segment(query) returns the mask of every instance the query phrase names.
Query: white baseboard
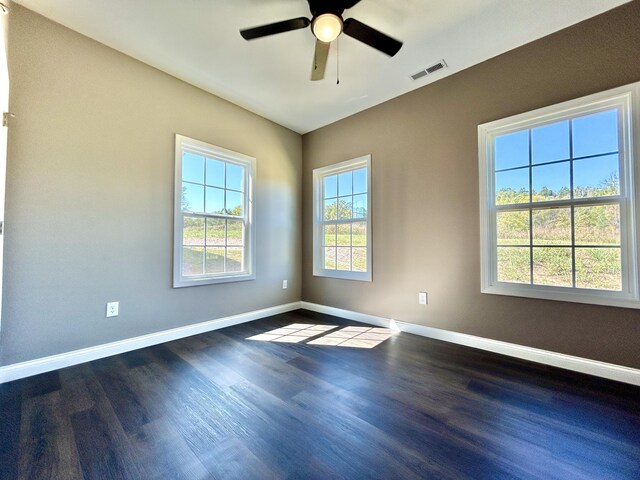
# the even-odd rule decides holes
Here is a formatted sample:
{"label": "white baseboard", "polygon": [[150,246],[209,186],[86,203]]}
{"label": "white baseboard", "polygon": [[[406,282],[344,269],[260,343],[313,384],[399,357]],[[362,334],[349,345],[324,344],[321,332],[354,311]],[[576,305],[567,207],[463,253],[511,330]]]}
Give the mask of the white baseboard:
{"label": "white baseboard", "polygon": [[466,334],[400,321],[307,302],[301,302],[301,308],[383,327],[397,329],[404,332],[488,351],[560,368],[640,386],[640,370],[632,368],[589,359],[554,352]]}
{"label": "white baseboard", "polygon": [[37,359],[0,367],[0,384],[11,381],[47,372],[130,351],[226,327],[302,308],[300,302],[286,304],[203,322],[127,339]]}
{"label": "white baseboard", "polygon": [[325,314],[336,316],[342,318],[369,324],[385,328],[393,328],[392,321],[388,318],[376,316],[328,306],[302,301],[300,308]]}
{"label": "white baseboard", "polygon": [[0,383],[3,383],[94,360],[234,325],[302,308],[377,326],[389,328],[430,338],[467,346],[552,366],[622,382],[640,386],[640,370],[632,368],[490,339],[391,319],[307,302],[294,302],[267,308],[132,338],[60,354],[0,367]]}

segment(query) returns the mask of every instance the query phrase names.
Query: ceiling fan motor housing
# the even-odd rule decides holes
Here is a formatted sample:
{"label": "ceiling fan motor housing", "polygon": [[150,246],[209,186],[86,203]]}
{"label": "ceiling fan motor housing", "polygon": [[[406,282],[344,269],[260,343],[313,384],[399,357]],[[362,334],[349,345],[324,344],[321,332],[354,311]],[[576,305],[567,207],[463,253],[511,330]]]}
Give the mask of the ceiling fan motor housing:
{"label": "ceiling fan motor housing", "polygon": [[318,16],[326,13],[330,13],[335,15],[341,18],[342,15],[345,9],[344,2],[340,0],[308,0],[309,6],[310,11],[314,19]]}

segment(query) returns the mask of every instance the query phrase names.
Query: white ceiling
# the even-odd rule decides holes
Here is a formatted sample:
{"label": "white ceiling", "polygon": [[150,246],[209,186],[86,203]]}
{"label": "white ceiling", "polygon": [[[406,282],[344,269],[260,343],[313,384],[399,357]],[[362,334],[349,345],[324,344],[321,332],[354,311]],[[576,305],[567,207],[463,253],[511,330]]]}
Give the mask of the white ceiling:
{"label": "white ceiling", "polygon": [[[622,4],[627,0],[364,0],[344,14],[344,18],[353,17],[405,43],[399,53],[391,58],[343,34],[339,40],[339,58],[340,84],[336,85],[336,44],[332,44],[325,80],[318,82],[309,81],[315,39],[309,29],[299,30],[247,42],[237,33],[240,29],[301,16],[310,17],[306,0],[16,0],[22,5],[100,42],[300,133],[308,132],[412,90]],[[440,60],[445,58],[447,69],[414,82],[410,75]]]}

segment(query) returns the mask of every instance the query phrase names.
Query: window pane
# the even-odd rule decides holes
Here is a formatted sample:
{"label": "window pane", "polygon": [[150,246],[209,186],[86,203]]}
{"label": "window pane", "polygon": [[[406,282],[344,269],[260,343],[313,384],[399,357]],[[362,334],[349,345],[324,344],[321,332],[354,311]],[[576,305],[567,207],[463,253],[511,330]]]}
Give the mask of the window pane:
{"label": "window pane", "polygon": [[497,252],[497,280],[501,282],[524,283],[530,283],[530,252],[529,247],[498,247]]}
{"label": "window pane", "polygon": [[571,248],[547,247],[535,247],[533,250],[533,283],[539,285],[557,286],[572,287],[572,265]]}
{"label": "window pane", "polygon": [[563,121],[532,129],[532,163],[535,164],[570,159],[569,138],[569,121]]}
{"label": "window pane", "polygon": [[192,245],[205,246],[205,239],[204,218],[190,217],[185,216],[183,219],[183,245]]}
{"label": "window pane", "polygon": [[335,224],[332,224],[328,225],[324,225],[324,245],[327,246],[335,246],[336,244],[336,226]]}
{"label": "window pane", "polygon": [[325,200],[324,203],[324,212],[323,219],[326,221],[337,220],[337,199],[333,199]]}
{"label": "window pane", "polygon": [[353,192],[352,185],[353,187],[353,172],[345,172],[338,175],[338,195],[342,197],[346,195],[351,195]]}
{"label": "window pane", "polygon": [[346,172],[338,175],[338,196],[352,195],[352,176],[353,176],[352,172]]}
{"label": "window pane", "polygon": [[226,251],[226,272],[241,272],[243,269],[243,261],[244,247],[228,247]]}
{"label": "window pane", "polygon": [[221,161],[207,158],[206,163],[206,185],[224,188],[225,163]]}
{"label": "window pane", "polygon": [[619,156],[617,154],[589,159],[577,160],[573,162],[574,174],[574,197],[578,198],[595,197],[617,195],[620,193],[619,177]]}
{"label": "window pane", "polygon": [[213,248],[209,247],[206,249],[205,272],[209,274],[224,273],[224,259],[225,251],[224,247],[220,248],[220,247]]}
{"label": "window pane", "polygon": [[367,246],[367,222],[356,222],[352,224],[352,245],[357,246]]}
{"label": "window pane", "polygon": [[571,208],[553,208],[551,209],[536,209],[532,211],[533,234],[533,245],[571,245]]}
{"label": "window pane", "polygon": [[497,212],[497,245],[529,245],[530,239],[529,210],[524,211],[502,212]]}
{"label": "window pane", "polygon": [[182,181],[204,184],[204,157],[188,152],[183,152],[182,157]]}
{"label": "window pane", "polygon": [[495,173],[496,205],[512,204],[519,203],[529,203],[529,168],[521,169]]}
{"label": "window pane", "polygon": [[336,247],[324,247],[324,268],[329,269],[336,270]]}
{"label": "window pane", "polygon": [[204,212],[204,186],[187,183],[182,183],[182,211],[199,212]]}
{"label": "window pane", "polygon": [[243,216],[243,194],[239,192],[229,191],[225,191],[226,195],[226,212],[228,215]]}
{"label": "window pane", "polygon": [[351,247],[337,247],[337,269],[342,270],[351,271]]}
{"label": "window pane", "polygon": [[573,158],[612,152],[618,152],[619,148],[618,141],[619,136],[618,123],[618,112],[616,109],[573,119]]}
{"label": "window pane", "polygon": [[350,219],[353,217],[352,206],[353,197],[349,196],[350,197],[343,197],[338,199],[338,219]]}
{"label": "window pane", "polygon": [[225,219],[207,218],[206,223],[206,246],[223,246],[225,243]]}
{"label": "window pane", "polygon": [[230,189],[244,192],[244,167],[231,163],[226,163],[226,188]]}
{"label": "window pane", "polygon": [[364,168],[353,171],[353,193],[356,194],[363,193],[367,192],[367,168]]}
{"label": "window pane", "polygon": [[238,245],[243,245],[243,226],[244,222],[241,220],[227,220],[227,245],[235,246]]}
{"label": "window pane", "polygon": [[561,162],[562,163],[532,167],[532,201],[547,201],[570,198],[570,162]]}
{"label": "window pane", "polygon": [[620,208],[618,204],[614,205],[604,205],[580,207],[576,207],[574,212],[575,232],[575,241],[576,245],[621,245],[620,228]]}
{"label": "window pane", "polygon": [[352,249],[352,270],[359,272],[364,272],[367,270],[367,266],[366,247],[357,247]]}
{"label": "window pane", "polygon": [[212,213],[219,214],[224,213],[224,190],[219,188],[206,187],[206,213]]}
{"label": "window pane", "polygon": [[337,230],[337,246],[351,246],[351,224],[339,224]]}
{"label": "window pane", "polygon": [[495,169],[499,170],[527,165],[529,164],[529,131],[526,130],[499,136],[495,138]]}
{"label": "window pane", "polygon": [[355,195],[353,198],[353,218],[367,218],[367,197],[366,193],[361,195]]}
{"label": "window pane", "polygon": [[183,247],[182,268],[182,276],[188,276],[199,275],[203,274],[203,261],[204,247]]}
{"label": "window pane", "polygon": [[324,198],[328,198],[337,197],[337,175],[332,175],[324,178]]}
{"label": "window pane", "polygon": [[621,250],[618,248],[576,248],[576,286],[579,288],[588,288],[620,291],[622,287],[621,260]]}

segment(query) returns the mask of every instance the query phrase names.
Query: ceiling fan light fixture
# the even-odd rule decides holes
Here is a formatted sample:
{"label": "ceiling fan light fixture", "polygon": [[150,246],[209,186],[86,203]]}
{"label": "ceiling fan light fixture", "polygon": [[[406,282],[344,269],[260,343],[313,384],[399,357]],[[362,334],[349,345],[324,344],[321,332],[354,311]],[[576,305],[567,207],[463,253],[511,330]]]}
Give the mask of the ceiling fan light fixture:
{"label": "ceiling fan light fixture", "polygon": [[333,41],[342,33],[343,27],[343,21],[339,16],[330,13],[326,13],[316,17],[313,21],[312,26],[312,30],[317,39],[326,43]]}

